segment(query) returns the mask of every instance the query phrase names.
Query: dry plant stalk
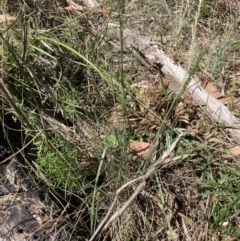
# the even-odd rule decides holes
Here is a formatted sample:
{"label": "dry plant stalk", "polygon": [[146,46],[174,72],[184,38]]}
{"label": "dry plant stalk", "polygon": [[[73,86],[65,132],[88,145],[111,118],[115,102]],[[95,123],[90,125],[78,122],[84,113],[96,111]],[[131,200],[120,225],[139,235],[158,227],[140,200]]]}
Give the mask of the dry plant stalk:
{"label": "dry plant stalk", "polygon": [[33,130],[33,128],[31,124],[30,124],[26,115],[16,104],[16,102],[14,98],[11,94],[4,82],[0,77],[0,90],[11,107],[14,109],[18,116],[20,120],[22,120],[30,130]]}
{"label": "dry plant stalk", "polygon": [[[146,184],[146,181],[151,178],[158,168],[163,165],[168,163],[171,159],[167,159],[174,149],[179,141],[187,134],[182,132],[172,144],[169,148],[169,149],[164,152],[161,158],[159,158],[147,172],[147,173],[137,178],[132,180],[125,184],[116,191],[115,197],[106,215],[92,236],[89,241],[94,241],[100,235],[102,231],[104,231],[110,226],[113,221],[123,214],[123,213],[130,205],[140,192],[142,191]],[[127,187],[135,183],[140,182],[135,191],[123,205],[119,210],[118,210],[110,217],[112,211],[116,203],[121,192]]]}
{"label": "dry plant stalk", "polygon": [[0,165],[4,163],[5,163],[13,158],[19,153],[20,153],[28,146],[39,136],[41,132],[40,132],[34,137],[26,144],[20,149],[16,152],[12,154],[12,155],[0,162]]}

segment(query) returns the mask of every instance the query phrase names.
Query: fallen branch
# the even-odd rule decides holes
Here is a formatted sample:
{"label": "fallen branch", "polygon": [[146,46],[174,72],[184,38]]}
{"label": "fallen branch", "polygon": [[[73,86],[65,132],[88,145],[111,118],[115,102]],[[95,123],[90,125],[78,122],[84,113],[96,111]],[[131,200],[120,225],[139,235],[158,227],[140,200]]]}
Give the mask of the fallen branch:
{"label": "fallen branch", "polygon": [[[185,82],[189,77],[187,71],[180,66],[178,66],[158,48],[158,45],[147,38],[139,35],[131,29],[123,29],[123,40],[126,47],[138,57],[138,52],[145,56],[147,63],[153,65],[160,65],[162,73],[170,80],[175,87],[181,91],[183,86]],[[186,89],[186,90],[192,97],[194,101],[201,106],[205,106],[205,110],[208,115],[215,121],[228,127],[226,129],[229,133],[236,143],[240,144],[240,120],[221,102],[206,92],[198,83],[199,82],[196,77],[195,78],[191,78],[190,82]],[[119,27],[115,24],[109,24],[108,35],[109,37],[120,40],[120,34]],[[143,60],[141,56],[141,63]],[[232,125],[235,128],[231,128]]]}
{"label": "fallen branch", "polygon": [[[170,159],[167,159],[174,149],[178,143],[186,133],[181,133],[177,138],[172,144],[167,151],[164,152],[161,158],[159,158],[147,172],[147,173],[133,180],[132,180],[125,184],[116,191],[115,197],[105,217],[99,225],[89,241],[94,241],[101,233],[103,231],[107,229],[113,221],[123,214],[123,213],[129,206],[141,191],[142,191],[146,184],[146,181],[151,178],[157,169],[161,166],[168,163]],[[112,211],[118,199],[119,195],[122,191],[123,190],[130,185],[135,184],[133,183],[140,182],[133,194],[130,197],[119,210],[118,210],[110,217]]]}
{"label": "fallen branch", "polygon": [[[203,89],[200,85],[197,77],[193,78],[188,75],[187,71],[180,66],[177,65],[159,49],[157,43],[149,40],[149,38],[141,36],[135,31],[133,29],[125,28],[123,31],[123,40],[125,47],[129,49],[138,59],[141,63],[148,67],[156,65],[160,65],[162,73],[171,81],[171,85],[173,86],[181,92],[183,86],[186,80],[190,77],[191,79],[186,89],[187,93],[191,95],[193,99],[193,101],[202,106],[205,106],[205,110],[208,116],[215,121],[220,124],[227,127],[226,130],[236,143],[240,145],[240,120],[221,102],[217,99],[212,96]],[[120,40],[120,29],[117,24],[109,23],[107,36],[113,39]],[[89,7],[96,7],[100,5],[94,0],[84,0],[84,4]]]}

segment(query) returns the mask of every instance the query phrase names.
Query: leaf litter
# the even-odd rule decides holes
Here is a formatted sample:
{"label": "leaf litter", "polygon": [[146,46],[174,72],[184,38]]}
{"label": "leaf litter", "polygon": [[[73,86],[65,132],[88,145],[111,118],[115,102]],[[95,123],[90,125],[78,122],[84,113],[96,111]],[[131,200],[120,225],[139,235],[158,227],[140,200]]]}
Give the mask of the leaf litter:
{"label": "leaf litter", "polygon": [[[232,143],[222,128],[218,126],[214,123],[204,114],[204,110],[200,108],[187,96],[181,97],[173,110],[169,114],[167,119],[165,118],[169,108],[174,100],[176,96],[174,92],[168,91],[168,86],[169,80],[160,81],[160,77],[156,71],[154,81],[146,81],[146,76],[153,75],[154,72],[139,68],[138,71],[138,78],[134,78],[134,82],[133,86],[135,100],[131,103],[131,107],[128,111],[130,124],[133,132],[137,135],[141,135],[153,133],[146,138],[146,142],[137,142],[129,144],[128,148],[132,148],[135,153],[139,153],[138,158],[144,162],[147,151],[153,143],[154,136],[162,126],[167,127],[163,129],[158,148],[159,154],[164,149],[168,135],[165,131],[170,127],[188,128],[189,132],[189,136],[183,142],[178,154],[188,153],[192,153],[193,157],[171,167],[159,171],[159,177],[161,181],[161,189],[163,197],[157,195],[159,184],[153,181],[149,183],[148,190],[133,206],[138,213],[145,213],[144,222],[151,224],[148,231],[141,230],[142,226],[140,220],[130,224],[135,233],[133,237],[145,237],[146,233],[157,233],[158,227],[164,227],[160,234],[153,236],[158,240],[221,240],[226,230],[219,224],[209,236],[209,229],[211,225],[211,210],[219,196],[214,194],[215,187],[205,188],[201,186],[206,173],[210,174],[215,182],[218,182],[221,172],[221,168],[230,171],[232,165],[239,169],[238,164],[234,164],[234,157],[230,155],[226,158],[225,153],[230,151],[234,155],[239,155],[238,151],[239,147],[232,147]],[[147,16],[141,15],[141,9],[134,0],[128,7],[126,11],[134,10],[136,14],[143,16],[137,22],[134,16],[130,14],[128,20],[130,25],[132,24],[143,36],[153,36],[154,40],[161,41],[156,29],[158,25],[157,19],[161,19],[161,23],[169,19],[169,15],[163,18],[164,14],[158,17],[152,17],[150,23]],[[202,86],[209,94],[223,102],[226,105],[235,105],[239,102],[239,98],[229,95],[223,96],[213,84],[214,80],[210,78],[208,81],[202,81]],[[177,44],[179,49],[172,54],[175,60],[184,62],[185,51],[188,51],[188,47],[184,45],[184,41],[188,39],[184,36]],[[161,24],[162,36],[169,36],[167,33],[171,26],[171,21],[165,24]],[[170,36],[163,46],[164,51],[170,53],[174,49],[170,44],[171,38]],[[163,202],[168,208],[167,214],[163,212],[163,207],[159,207],[159,200],[163,200]],[[198,44],[209,41],[203,33],[203,37]],[[218,205],[220,209],[224,206],[224,200],[219,201]],[[178,211],[188,218],[185,220],[178,215]],[[166,218],[171,224],[171,231],[167,231],[169,227],[167,224]],[[124,223],[127,216],[120,218],[120,223]],[[151,218],[152,213],[156,213],[158,218]],[[232,236],[236,235],[236,225],[233,229],[235,232]],[[231,186],[231,181],[225,181]],[[153,197],[159,197],[157,201]],[[149,207],[149,211],[144,207]]]}
{"label": "leaf litter", "polygon": [[[149,182],[146,190],[140,195],[127,214],[120,217],[118,223],[108,230],[111,240],[124,240],[124,232],[132,233],[130,238],[144,240],[149,236],[148,240],[195,240],[222,240],[225,231],[220,219],[219,224],[209,228],[214,217],[211,216],[211,208],[215,205],[224,206],[227,202],[223,197],[215,196],[214,191],[218,188],[214,186],[204,187],[200,181],[205,178],[206,173],[211,173],[212,182],[220,180],[222,168],[228,172],[229,168],[226,164],[234,163],[231,158],[226,162],[223,154],[227,147],[234,156],[239,156],[239,146],[231,147],[229,140],[223,131],[207,118],[199,107],[184,97],[180,99],[174,108],[165,119],[169,109],[176,96],[174,92],[167,91],[169,80],[159,81],[160,77],[158,71],[149,71],[141,66],[137,66],[137,71],[131,66],[135,64],[126,64],[125,71],[131,76],[134,83],[131,87],[133,91],[131,102],[128,108],[130,126],[128,131],[136,136],[148,134],[146,141],[136,141],[130,144],[127,149],[143,161],[147,154],[155,136],[160,127],[164,127],[158,146],[158,156],[166,148],[167,144],[174,136],[170,136],[172,128],[190,128],[189,136],[183,141],[175,154],[180,155],[191,152],[194,156],[158,171],[155,179]],[[166,37],[173,35],[167,31],[175,25],[166,13],[149,17],[154,14],[146,9],[146,15],[136,20],[136,16],[142,14],[142,6],[135,1],[127,3],[126,13],[129,17],[129,22],[142,34],[146,36],[152,35],[155,40],[162,41],[157,31],[158,19],[162,21],[162,29]],[[108,107],[110,111],[104,117],[107,121],[107,128],[111,135],[116,128],[121,132],[127,124],[123,116],[121,107],[116,108],[111,100]],[[178,61],[184,61],[183,57],[187,56],[183,52],[187,50],[186,36],[183,32],[178,41],[173,44],[171,37],[163,47]],[[203,81],[203,85],[207,92],[217,98],[222,98],[221,94],[212,83]],[[72,1],[67,1],[69,5],[69,10],[73,15],[77,11],[82,11],[81,6]],[[175,15],[178,11],[173,4],[168,4]],[[154,76],[154,81],[146,84],[146,79],[149,80],[148,76]],[[137,168],[128,172],[129,177],[134,176]],[[96,16],[92,24],[99,25]],[[107,86],[101,85],[104,94]],[[233,103],[228,98],[224,104]],[[230,222],[239,224],[231,218]],[[209,24],[203,20],[203,25]],[[93,89],[92,97],[96,94]],[[235,104],[235,97],[228,97],[233,99]],[[112,122],[114,128],[109,127]],[[125,53],[125,58],[130,53]],[[112,11],[103,10],[108,13]],[[98,57],[102,57],[101,52]],[[89,103],[89,109],[92,108]],[[121,231],[124,231],[122,236]]]}

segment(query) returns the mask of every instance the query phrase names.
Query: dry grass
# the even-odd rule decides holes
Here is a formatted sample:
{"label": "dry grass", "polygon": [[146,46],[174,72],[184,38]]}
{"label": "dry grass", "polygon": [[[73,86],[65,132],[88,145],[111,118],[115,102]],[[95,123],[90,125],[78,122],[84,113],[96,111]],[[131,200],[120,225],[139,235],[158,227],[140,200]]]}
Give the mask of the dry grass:
{"label": "dry grass", "polygon": [[[17,17],[15,22],[1,24],[3,38],[9,43],[11,48],[3,44],[1,51],[1,76],[33,128],[29,129],[16,114],[16,110],[12,109],[4,98],[2,98],[2,122],[6,133],[11,132],[8,127],[14,119],[21,133],[18,137],[22,146],[28,138],[39,135],[31,148],[26,151],[27,157],[35,171],[32,179],[41,179],[39,188],[49,192],[51,196],[65,211],[60,214],[68,221],[68,226],[79,234],[79,241],[89,238],[107,211],[116,190],[124,183],[146,172],[152,161],[141,158],[135,160],[127,151],[129,143],[135,140],[158,144],[151,151],[158,157],[173,141],[179,130],[191,129],[190,133],[179,145],[172,156],[190,155],[159,170],[126,212],[116,220],[108,230],[102,234],[99,240],[225,240],[237,240],[240,236],[239,229],[240,191],[239,158],[226,154],[232,143],[223,128],[212,122],[200,107],[181,97],[174,108],[170,109],[171,103],[177,98],[174,92],[168,90],[169,81],[162,76],[158,69],[147,69],[121,45],[108,39],[105,35],[106,19],[100,9],[77,11],[70,11],[63,8],[68,5],[63,1],[50,1],[46,0],[39,3],[18,3],[11,1],[2,3],[3,12]],[[141,1],[134,0],[125,2],[124,25],[133,29],[159,43],[160,47],[177,63],[189,70],[201,51],[208,49],[195,72],[202,80],[207,80],[215,84],[220,92],[225,85],[226,95],[238,99],[240,82],[239,66],[240,52],[240,4],[236,1],[177,1]],[[118,1],[104,1],[104,8],[112,21],[119,21]],[[119,199],[118,208],[124,203],[135,188],[134,186],[124,192]],[[231,107],[235,115],[240,116],[239,104],[235,103]],[[124,87],[120,80],[124,79]],[[4,123],[7,115],[8,123]]]}

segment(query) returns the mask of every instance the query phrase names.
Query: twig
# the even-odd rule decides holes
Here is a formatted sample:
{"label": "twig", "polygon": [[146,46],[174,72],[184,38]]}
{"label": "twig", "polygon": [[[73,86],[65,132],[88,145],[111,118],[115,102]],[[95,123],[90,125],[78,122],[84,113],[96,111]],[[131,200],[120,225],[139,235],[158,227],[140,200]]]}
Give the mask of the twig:
{"label": "twig", "polygon": [[30,124],[26,115],[16,104],[16,102],[14,98],[9,91],[3,80],[0,77],[0,90],[5,97],[5,98],[9,104],[16,112],[19,117],[19,119],[23,121],[27,126],[30,130],[33,130],[33,128],[31,124]]}
{"label": "twig", "polygon": [[[99,225],[98,227],[92,236],[89,241],[94,241],[100,235],[102,231],[106,230],[115,219],[122,215],[125,210],[129,207],[132,202],[141,191],[142,191],[146,184],[146,181],[152,177],[155,172],[161,165],[165,164],[165,162],[178,143],[186,133],[181,133],[177,138],[172,144],[167,151],[164,152],[161,158],[158,159],[147,172],[147,173],[137,178],[132,180],[125,184],[116,191],[115,197],[105,217]],[[127,186],[140,181],[141,181],[134,192],[130,197],[123,205],[122,207],[113,214],[111,218],[109,218],[114,207],[118,199],[118,197],[122,190],[126,188]]]}
{"label": "twig", "polygon": [[12,155],[5,159],[1,162],[0,163],[1,164],[2,164],[6,162],[14,157],[23,150],[29,145],[39,136],[40,132],[36,135],[36,136],[32,138],[29,142],[16,152],[12,154]]}

